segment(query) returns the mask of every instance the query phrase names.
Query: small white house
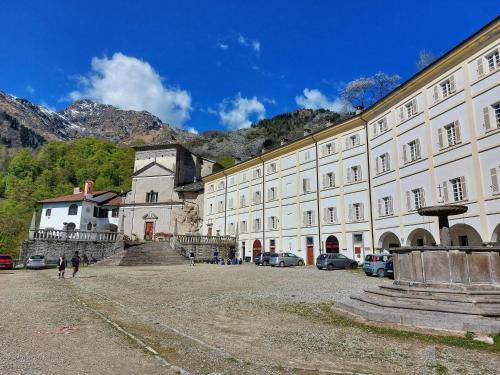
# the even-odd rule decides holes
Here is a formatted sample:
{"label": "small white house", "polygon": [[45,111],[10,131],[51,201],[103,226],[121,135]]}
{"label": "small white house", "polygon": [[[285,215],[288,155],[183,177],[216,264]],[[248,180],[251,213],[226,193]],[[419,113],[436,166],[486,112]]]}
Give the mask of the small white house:
{"label": "small white house", "polygon": [[80,188],[75,188],[73,194],[69,195],[56,197],[40,201],[42,205],[42,209],[39,229],[72,230],[106,230],[117,231],[119,224],[119,208],[122,198],[119,194],[109,191],[93,191],[93,181],[86,181],[83,193]]}

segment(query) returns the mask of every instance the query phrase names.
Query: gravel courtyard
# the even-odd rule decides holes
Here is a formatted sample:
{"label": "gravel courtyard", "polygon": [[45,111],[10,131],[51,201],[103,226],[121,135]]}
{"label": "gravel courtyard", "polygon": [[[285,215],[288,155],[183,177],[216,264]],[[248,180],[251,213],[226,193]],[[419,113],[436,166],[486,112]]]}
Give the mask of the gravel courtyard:
{"label": "gravel courtyard", "polygon": [[351,321],[331,309],[335,302],[348,300],[349,295],[390,280],[366,277],[360,270],[327,272],[308,267],[277,269],[246,264],[242,266],[222,266],[210,265],[158,267],[84,267],[75,279],[58,280],[56,270],[0,272],[0,374],[234,374],[323,374],[334,373],[404,374],[497,374],[500,367],[499,352],[448,345],[414,335],[398,334],[385,329],[376,330]]}

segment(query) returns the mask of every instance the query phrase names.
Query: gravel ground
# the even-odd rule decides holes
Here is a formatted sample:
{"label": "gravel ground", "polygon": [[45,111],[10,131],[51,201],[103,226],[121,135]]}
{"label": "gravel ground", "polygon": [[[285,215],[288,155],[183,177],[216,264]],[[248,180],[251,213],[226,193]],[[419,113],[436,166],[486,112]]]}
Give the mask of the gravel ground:
{"label": "gravel ground", "polygon": [[[42,319],[44,326],[57,327],[70,324],[83,327],[78,333],[67,337],[81,338],[86,344],[85,351],[76,346],[72,349],[86,354],[84,358],[103,357],[114,364],[107,373],[133,374],[140,373],[155,373],[162,364],[155,358],[124,339],[123,335],[96,318],[90,309],[96,310],[155,349],[163,359],[193,374],[307,374],[330,373],[425,374],[496,374],[500,365],[498,354],[449,346],[429,344],[419,340],[372,333],[363,327],[318,319],[334,302],[348,301],[349,295],[390,281],[385,279],[369,278],[359,271],[321,271],[308,267],[278,269],[249,265],[233,266],[198,265],[196,266],[83,268],[76,279],[59,281],[53,269],[40,272],[20,272],[13,275],[0,275],[1,280],[8,280],[7,308],[8,335],[0,338],[0,345],[17,340],[7,357],[13,370],[7,373],[58,373],[56,372],[30,372],[22,363],[15,367],[16,353],[32,353],[30,330],[25,330],[21,321]],[[71,352],[71,346],[62,345],[61,335],[45,336],[36,336],[37,346],[44,353]],[[106,373],[95,368],[82,366],[82,373]],[[89,307],[67,300],[74,295]],[[103,343],[97,347],[93,342],[97,339],[90,335],[98,335]],[[36,311],[26,311],[28,305],[36,306]],[[168,366],[161,371],[174,371]],[[67,302],[61,304],[61,295]],[[138,373],[137,366],[145,369]]]}

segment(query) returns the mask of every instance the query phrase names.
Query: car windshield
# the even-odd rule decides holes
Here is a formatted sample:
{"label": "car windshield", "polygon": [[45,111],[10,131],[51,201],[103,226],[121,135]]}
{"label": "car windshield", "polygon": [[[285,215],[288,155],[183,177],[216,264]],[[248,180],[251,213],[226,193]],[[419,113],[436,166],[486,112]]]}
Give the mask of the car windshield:
{"label": "car windshield", "polygon": [[374,256],[372,255],[367,255],[366,254],[365,261],[374,261],[374,258],[373,260]]}
{"label": "car windshield", "polygon": [[272,257],[279,257],[279,254],[275,253],[270,255]]}
{"label": "car windshield", "polygon": [[329,257],[329,255],[327,254],[322,254],[317,258],[321,259],[325,259]]}
{"label": "car windshield", "polygon": [[4,255],[0,255],[0,259],[6,260],[7,258],[8,260],[12,259],[11,256]]}
{"label": "car windshield", "polygon": [[42,255],[35,255],[30,258],[33,260],[40,260],[44,259],[44,256]]}

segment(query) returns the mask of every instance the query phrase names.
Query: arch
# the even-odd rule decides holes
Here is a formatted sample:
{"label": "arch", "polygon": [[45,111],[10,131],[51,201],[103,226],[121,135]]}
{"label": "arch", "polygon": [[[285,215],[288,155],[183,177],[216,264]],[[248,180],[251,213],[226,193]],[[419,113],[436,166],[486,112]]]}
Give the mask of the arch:
{"label": "arch", "polygon": [[76,204],[71,204],[68,209],[68,215],[77,215],[78,213],[78,205]]}
{"label": "arch", "polygon": [[66,228],[67,231],[74,231],[76,228],[76,224],[72,222],[68,222],[70,223],[67,223]]}
{"label": "arch", "polygon": [[336,236],[332,235],[331,235],[326,239],[325,244],[325,252],[328,253],[339,253],[339,242]]}
{"label": "arch", "polygon": [[401,246],[401,244],[399,238],[394,233],[389,231],[390,232],[384,232],[380,237],[378,242],[378,246],[380,249],[384,249],[386,250],[393,247],[397,247]]}
{"label": "arch", "polygon": [[423,228],[417,228],[411,231],[406,242],[406,246],[436,246],[436,241],[431,233],[427,230]]}
{"label": "arch", "polygon": [[252,251],[253,249],[253,259],[255,259],[256,255],[262,251],[262,246],[261,241],[257,239],[253,243]]}
{"label": "arch", "polygon": [[492,234],[491,241],[493,243],[497,246],[500,246],[500,222],[495,228]]}
{"label": "arch", "polygon": [[467,224],[462,223],[458,223],[450,227],[450,237],[451,235],[452,246],[482,246],[483,242],[479,233],[471,226]]}

